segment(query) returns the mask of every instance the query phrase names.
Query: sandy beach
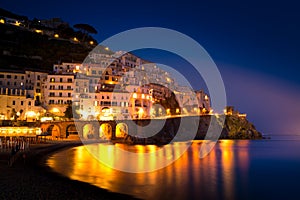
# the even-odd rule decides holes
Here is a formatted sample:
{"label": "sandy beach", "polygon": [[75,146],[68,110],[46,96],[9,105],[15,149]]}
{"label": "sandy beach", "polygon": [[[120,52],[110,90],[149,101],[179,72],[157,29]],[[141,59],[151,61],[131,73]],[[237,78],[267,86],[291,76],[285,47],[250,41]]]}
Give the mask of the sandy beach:
{"label": "sandy beach", "polygon": [[49,144],[34,144],[30,146],[30,151],[26,152],[25,162],[24,163],[23,152],[19,152],[18,157],[11,167],[8,164],[8,160],[11,152],[0,152],[0,199],[132,199],[134,198],[127,195],[113,193],[89,184],[78,181],[72,180],[52,171],[49,167],[45,165],[45,162],[50,155],[60,150],[81,145],[81,141],[75,142],[60,142]]}

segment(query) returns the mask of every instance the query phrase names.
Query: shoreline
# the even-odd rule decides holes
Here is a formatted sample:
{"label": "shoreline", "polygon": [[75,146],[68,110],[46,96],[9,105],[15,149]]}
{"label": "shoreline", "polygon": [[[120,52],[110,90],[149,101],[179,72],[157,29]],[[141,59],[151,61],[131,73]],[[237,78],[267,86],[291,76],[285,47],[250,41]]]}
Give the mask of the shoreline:
{"label": "shoreline", "polygon": [[[31,151],[25,152],[26,156],[26,160],[24,161],[21,155],[10,168],[7,163],[9,155],[9,152],[0,152],[0,199],[136,199],[133,197],[125,194],[115,193],[109,191],[92,185],[88,183],[70,179],[54,171],[48,166],[46,164],[47,159],[53,154],[62,150],[82,145],[81,141],[72,142],[68,141],[69,142],[59,142],[51,144],[45,144],[31,145]],[[18,153],[23,154],[23,151]]]}

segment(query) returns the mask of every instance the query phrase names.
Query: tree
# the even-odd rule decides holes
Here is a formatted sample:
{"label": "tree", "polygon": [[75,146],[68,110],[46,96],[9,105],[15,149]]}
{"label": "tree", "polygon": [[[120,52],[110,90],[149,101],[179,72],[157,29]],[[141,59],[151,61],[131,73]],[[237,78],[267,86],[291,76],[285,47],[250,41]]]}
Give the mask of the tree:
{"label": "tree", "polygon": [[[64,113],[64,117],[70,119],[74,118],[77,119],[79,118],[79,116],[75,111],[75,107],[74,109],[70,103],[69,105],[68,103],[68,106],[65,111]],[[73,113],[73,108],[74,110],[74,111]]]}
{"label": "tree", "polygon": [[83,41],[84,41],[86,37],[87,37],[89,33],[92,34],[96,34],[98,33],[96,29],[90,25],[86,24],[75,24],[73,27],[79,30],[84,34]]}

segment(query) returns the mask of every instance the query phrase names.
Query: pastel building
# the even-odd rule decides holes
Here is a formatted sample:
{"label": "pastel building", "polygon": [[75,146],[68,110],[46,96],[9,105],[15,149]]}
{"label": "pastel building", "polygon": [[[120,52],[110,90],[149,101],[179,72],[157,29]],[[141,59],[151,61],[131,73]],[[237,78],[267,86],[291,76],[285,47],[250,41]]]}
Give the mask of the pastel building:
{"label": "pastel building", "polygon": [[20,120],[33,121],[38,120],[43,113],[45,113],[45,109],[40,106],[35,106],[35,100],[32,98],[28,98],[26,90],[10,89],[6,88],[6,89],[1,88],[0,93],[0,119],[3,120]]}
{"label": "pastel building", "polygon": [[75,81],[75,75],[73,74],[48,74],[45,86],[43,91],[44,101],[43,103],[47,110],[52,113],[58,116],[63,116],[66,109],[69,104],[72,104],[72,99],[73,99],[72,95]]}

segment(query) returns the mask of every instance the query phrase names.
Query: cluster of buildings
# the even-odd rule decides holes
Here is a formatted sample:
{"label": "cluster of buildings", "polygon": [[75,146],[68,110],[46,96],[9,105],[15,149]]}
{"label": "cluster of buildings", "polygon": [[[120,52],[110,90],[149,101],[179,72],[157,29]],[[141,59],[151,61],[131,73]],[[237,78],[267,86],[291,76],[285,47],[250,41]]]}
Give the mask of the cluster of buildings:
{"label": "cluster of buildings", "polygon": [[65,116],[66,110],[72,106],[73,116],[83,120],[91,120],[138,119],[164,117],[174,115],[192,115],[207,114],[211,112],[209,96],[202,91],[192,91],[188,86],[180,86],[174,79],[169,72],[163,70],[154,63],[148,62],[130,53],[118,52],[112,52],[106,47],[99,46],[91,53],[83,63],[69,63],[55,64],[51,73],[32,71],[0,71],[0,119],[5,120],[25,120],[29,121],[42,120],[51,120],[58,119]]}

